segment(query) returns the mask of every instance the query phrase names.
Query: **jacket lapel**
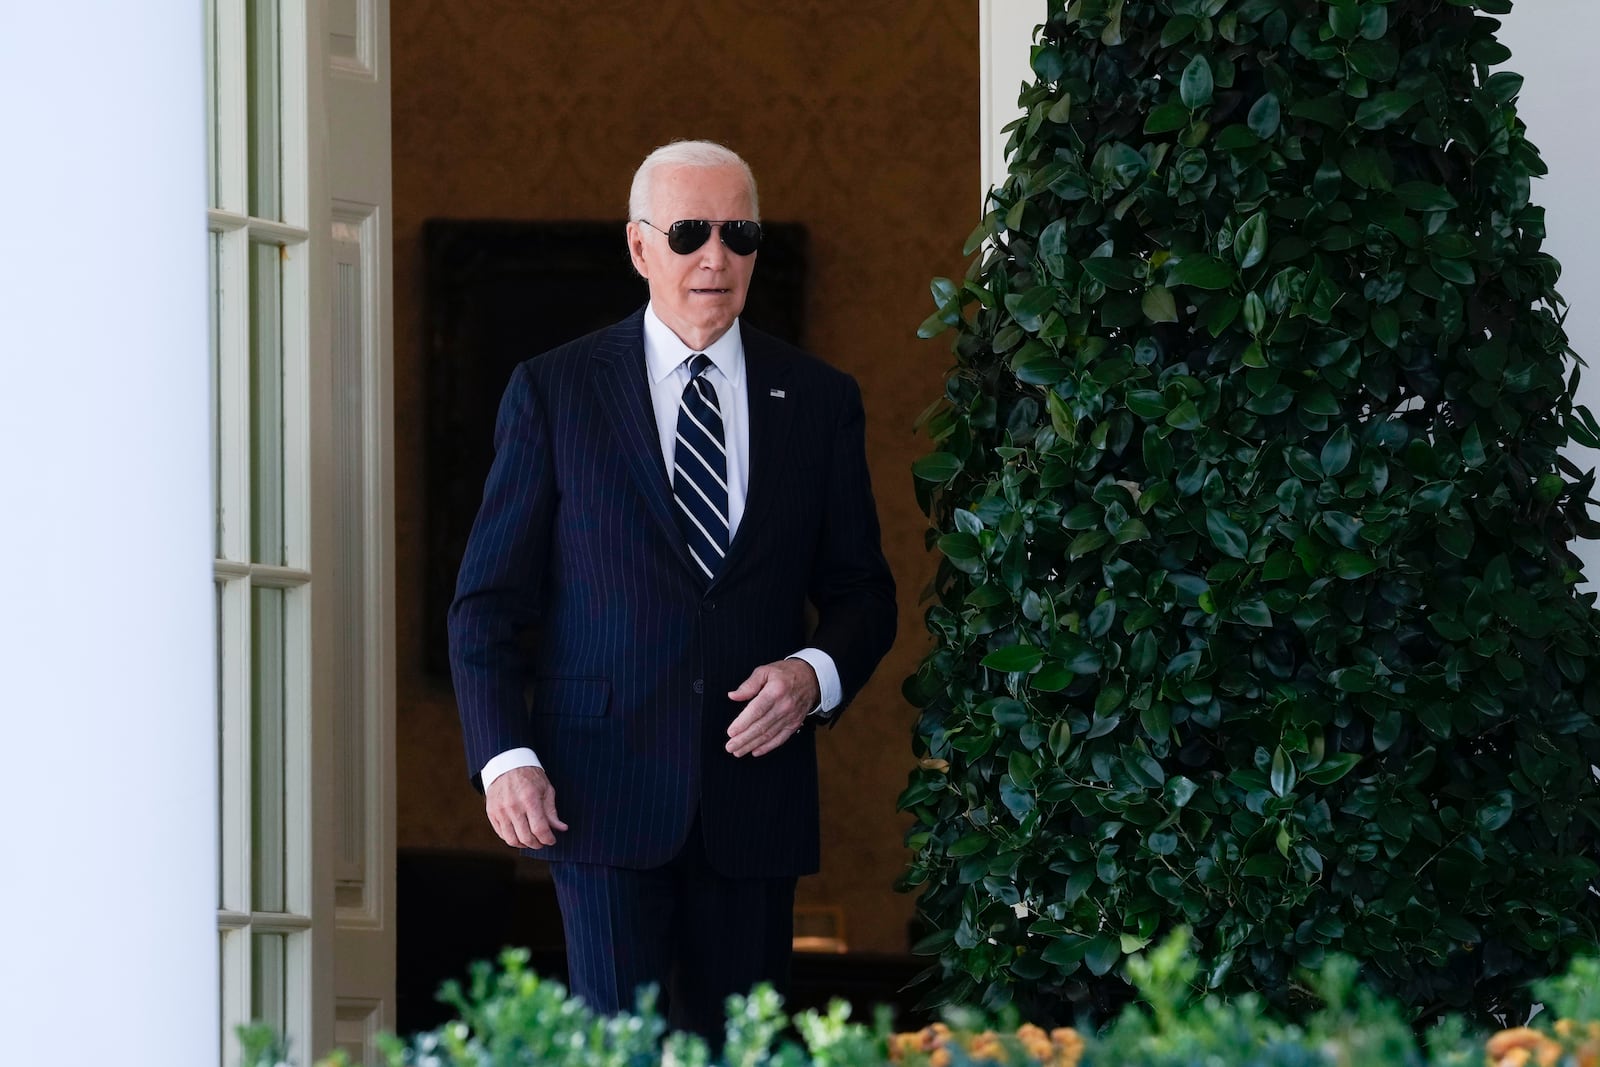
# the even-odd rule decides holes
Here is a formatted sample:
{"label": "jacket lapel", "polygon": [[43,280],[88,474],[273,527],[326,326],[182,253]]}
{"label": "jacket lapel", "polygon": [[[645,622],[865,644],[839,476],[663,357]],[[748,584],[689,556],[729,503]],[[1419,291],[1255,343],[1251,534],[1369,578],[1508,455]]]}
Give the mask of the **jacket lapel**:
{"label": "jacket lapel", "polygon": [[671,547],[686,567],[694,568],[676,521],[675,506],[666,473],[648,383],[643,344],[643,309],[607,332],[595,350],[596,372],[591,378],[600,410],[608,414],[634,481]]}
{"label": "jacket lapel", "polygon": [[742,324],[748,397],[749,465],[746,505],[728,554],[713,583],[719,581],[731,571],[763,525],[767,513],[780,492],[779,476],[792,425],[792,414],[798,399],[791,395],[786,364],[771,348],[765,335]]}

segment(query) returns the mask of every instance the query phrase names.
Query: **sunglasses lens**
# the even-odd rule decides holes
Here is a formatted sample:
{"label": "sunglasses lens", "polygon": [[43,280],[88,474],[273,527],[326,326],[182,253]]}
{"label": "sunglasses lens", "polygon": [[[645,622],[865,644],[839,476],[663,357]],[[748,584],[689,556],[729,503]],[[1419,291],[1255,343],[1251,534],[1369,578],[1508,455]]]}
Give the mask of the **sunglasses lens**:
{"label": "sunglasses lens", "polygon": [[668,229],[668,244],[672,251],[680,255],[688,255],[703,246],[711,235],[712,229],[711,222],[704,220],[681,220],[672,224]]}
{"label": "sunglasses lens", "polygon": [[762,233],[760,223],[746,220],[721,223],[721,238],[728,249],[738,255],[745,256],[753,254],[761,243]]}

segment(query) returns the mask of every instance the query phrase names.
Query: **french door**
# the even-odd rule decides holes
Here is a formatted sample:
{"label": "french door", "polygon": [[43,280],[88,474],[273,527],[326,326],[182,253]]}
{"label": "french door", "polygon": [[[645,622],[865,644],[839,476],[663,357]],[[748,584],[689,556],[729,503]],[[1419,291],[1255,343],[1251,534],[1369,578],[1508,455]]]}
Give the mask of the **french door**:
{"label": "french door", "polygon": [[236,1025],[258,1019],[286,1034],[300,1063],[340,1045],[365,1061],[375,1032],[393,1023],[393,570],[387,10],[385,0],[207,0],[213,382],[219,819],[218,929],[222,984],[219,1061],[237,1062]]}

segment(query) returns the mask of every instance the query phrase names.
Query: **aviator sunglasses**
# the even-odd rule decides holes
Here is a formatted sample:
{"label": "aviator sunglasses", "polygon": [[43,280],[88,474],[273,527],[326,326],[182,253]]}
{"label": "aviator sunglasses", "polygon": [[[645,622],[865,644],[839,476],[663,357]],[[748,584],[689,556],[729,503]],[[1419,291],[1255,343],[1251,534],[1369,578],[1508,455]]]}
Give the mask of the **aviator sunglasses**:
{"label": "aviator sunglasses", "polygon": [[762,240],[762,229],[758,222],[748,220],[716,221],[700,219],[678,220],[663,230],[647,220],[639,219],[642,224],[666,236],[669,248],[678,255],[689,255],[703,246],[710,238],[713,228],[719,229],[721,241],[728,250],[740,256],[748,256],[756,252]]}

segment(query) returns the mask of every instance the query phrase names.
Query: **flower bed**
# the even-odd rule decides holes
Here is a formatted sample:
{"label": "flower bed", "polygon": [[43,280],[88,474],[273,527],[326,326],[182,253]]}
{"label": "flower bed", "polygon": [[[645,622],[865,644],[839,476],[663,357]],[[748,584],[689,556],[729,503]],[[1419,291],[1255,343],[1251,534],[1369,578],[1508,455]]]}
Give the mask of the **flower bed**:
{"label": "flower bed", "polygon": [[[480,963],[467,990],[450,983],[443,995],[459,1014],[456,1020],[407,1040],[383,1039],[387,1067],[712,1067],[973,1067],[984,1064],[1030,1067],[1589,1067],[1600,1067],[1600,961],[1579,959],[1565,977],[1536,984],[1533,993],[1546,1008],[1532,1024],[1481,1037],[1459,1019],[1444,1020],[1420,1043],[1401,1009],[1358,986],[1355,963],[1334,957],[1317,973],[1304,976],[1307,992],[1320,996],[1322,1007],[1297,1022],[1277,1019],[1253,993],[1229,1000],[1193,994],[1198,967],[1181,932],[1144,956],[1128,960],[1128,974],[1140,999],[1097,1033],[1066,1027],[1048,1031],[1012,1017],[987,1018],[973,1011],[951,1010],[946,1021],[910,1033],[895,1033],[887,1011],[881,1008],[871,1024],[851,1020],[850,1005],[836,1000],[828,1012],[788,1016],[770,987],[730,999],[726,1042],[719,1057],[697,1036],[668,1032],[651,992],[642,993],[637,1013],[597,1016],[560,986],[528,970],[526,952],[508,951],[497,968]],[[242,1067],[288,1067],[273,1034],[260,1027],[243,1031]],[[318,1067],[349,1067],[342,1053],[333,1054]]]}

